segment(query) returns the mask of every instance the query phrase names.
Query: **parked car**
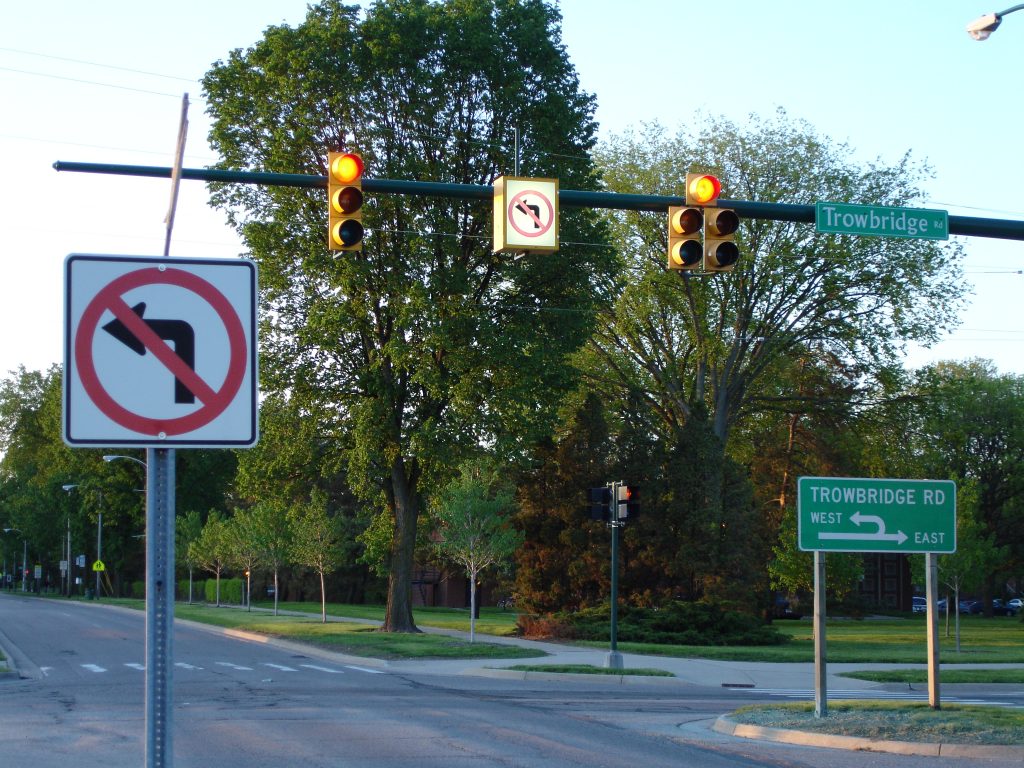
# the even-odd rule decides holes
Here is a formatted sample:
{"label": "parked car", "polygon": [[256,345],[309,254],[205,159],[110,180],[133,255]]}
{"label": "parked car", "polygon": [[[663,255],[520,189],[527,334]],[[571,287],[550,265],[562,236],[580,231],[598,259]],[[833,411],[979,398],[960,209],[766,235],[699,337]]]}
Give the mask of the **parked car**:
{"label": "parked car", "polygon": [[1009,600],[1007,604],[1015,609],[1019,612],[1020,610],[1024,609],[1024,599],[1018,598],[1014,598]]}
{"label": "parked car", "polygon": [[[922,596],[914,596],[912,599],[912,611],[915,613],[923,613],[927,611],[927,599]],[[944,613],[947,609],[947,599],[942,599],[937,601],[936,608],[939,613]]]}
{"label": "parked car", "polygon": [[[983,601],[979,600],[966,600],[960,602],[960,613],[964,615],[980,615],[985,613]],[[1018,609],[1012,605],[1006,604],[1000,599],[994,599],[992,602],[992,614],[995,616],[1015,616]]]}
{"label": "parked car", "polygon": [[1005,604],[1001,599],[993,599],[993,615],[1000,616],[1015,616],[1017,613],[1017,609],[1009,604]]}

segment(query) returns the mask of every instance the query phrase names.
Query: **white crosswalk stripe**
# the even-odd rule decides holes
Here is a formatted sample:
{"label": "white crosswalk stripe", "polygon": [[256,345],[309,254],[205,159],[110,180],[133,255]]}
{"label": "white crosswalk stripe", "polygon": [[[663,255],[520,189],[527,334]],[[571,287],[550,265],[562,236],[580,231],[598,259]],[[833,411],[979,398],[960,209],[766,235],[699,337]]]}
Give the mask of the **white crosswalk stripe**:
{"label": "white crosswalk stripe", "polygon": [[[299,673],[304,672],[335,675],[345,674],[344,670],[340,668],[309,663],[301,663],[294,666],[270,662],[259,662],[253,666],[248,666],[229,661],[213,661],[209,665],[239,672],[255,672],[257,667],[264,668],[270,668],[282,673]],[[343,665],[345,669],[351,670],[368,674],[385,674],[384,670],[377,669],[355,665]],[[206,667],[196,664],[177,660],[173,665],[180,669],[190,671],[203,671]],[[105,673],[109,671],[107,667],[93,663],[83,663],[78,666],[83,669],[96,674]],[[121,666],[142,672],[146,670],[145,664],[137,662],[120,662]],[[48,675],[55,667],[39,667],[44,676]],[[778,692],[773,692],[772,695],[790,695],[780,688]],[[792,695],[800,695],[795,690]],[[813,697],[813,692],[809,692],[809,696]]]}
{"label": "white crosswalk stripe", "polygon": [[215,665],[231,668],[240,671],[253,671],[254,668],[235,664],[231,662],[217,661]]}
{"label": "white crosswalk stripe", "polygon": [[298,666],[305,668],[321,672],[332,674],[344,674],[342,670],[339,670],[315,665],[309,664],[301,664]]}

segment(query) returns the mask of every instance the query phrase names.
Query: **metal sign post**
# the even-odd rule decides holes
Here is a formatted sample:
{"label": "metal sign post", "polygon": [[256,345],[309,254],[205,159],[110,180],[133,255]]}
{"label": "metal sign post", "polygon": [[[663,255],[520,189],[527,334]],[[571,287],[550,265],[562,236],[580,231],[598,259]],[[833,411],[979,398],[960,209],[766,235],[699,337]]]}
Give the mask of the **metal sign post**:
{"label": "metal sign post", "polygon": [[826,584],[825,553],[817,549],[814,553],[814,613],[813,622],[815,665],[815,708],[814,713],[816,718],[823,718],[827,716],[826,620]]}
{"label": "metal sign post", "polygon": [[622,483],[617,481],[610,484],[611,492],[609,510],[609,523],[611,530],[610,615],[610,648],[605,660],[605,667],[611,669],[623,669],[624,665],[622,655],[617,649],[617,626],[618,612],[617,608],[619,544],[619,533],[622,523],[618,518],[618,490]]}
{"label": "metal sign post", "polygon": [[146,768],[163,768],[172,764],[173,652],[175,509],[175,453],[173,449],[147,448],[146,604],[146,683],[145,690]]}

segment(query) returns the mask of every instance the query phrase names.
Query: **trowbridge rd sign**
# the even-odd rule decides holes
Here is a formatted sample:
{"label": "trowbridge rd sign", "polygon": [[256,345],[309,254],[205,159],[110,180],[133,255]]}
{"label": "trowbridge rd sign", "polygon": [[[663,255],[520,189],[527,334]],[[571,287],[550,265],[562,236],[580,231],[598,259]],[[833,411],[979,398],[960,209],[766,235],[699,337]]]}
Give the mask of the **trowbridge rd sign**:
{"label": "trowbridge rd sign", "polygon": [[956,489],[954,481],[943,480],[876,479],[820,477],[799,477],[798,482],[798,548],[807,551],[933,553],[953,553],[956,549]]}
{"label": "trowbridge rd sign", "polygon": [[948,212],[943,210],[861,205],[830,202],[816,202],[816,228],[817,232],[922,239],[938,239],[945,240],[949,238]]}

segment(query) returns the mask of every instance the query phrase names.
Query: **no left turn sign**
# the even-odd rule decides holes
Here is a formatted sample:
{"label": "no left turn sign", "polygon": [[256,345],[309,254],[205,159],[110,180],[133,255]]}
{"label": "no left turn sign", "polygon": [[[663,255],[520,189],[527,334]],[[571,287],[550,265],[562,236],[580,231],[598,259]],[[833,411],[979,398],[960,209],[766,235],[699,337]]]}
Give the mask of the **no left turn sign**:
{"label": "no left turn sign", "polygon": [[549,252],[558,250],[558,179],[500,177],[494,181],[494,251],[526,251]]}
{"label": "no left turn sign", "polygon": [[64,442],[74,446],[239,447],[252,446],[257,438],[256,272],[254,263],[242,260],[183,259],[81,255],[73,254],[65,261],[65,327]]}

